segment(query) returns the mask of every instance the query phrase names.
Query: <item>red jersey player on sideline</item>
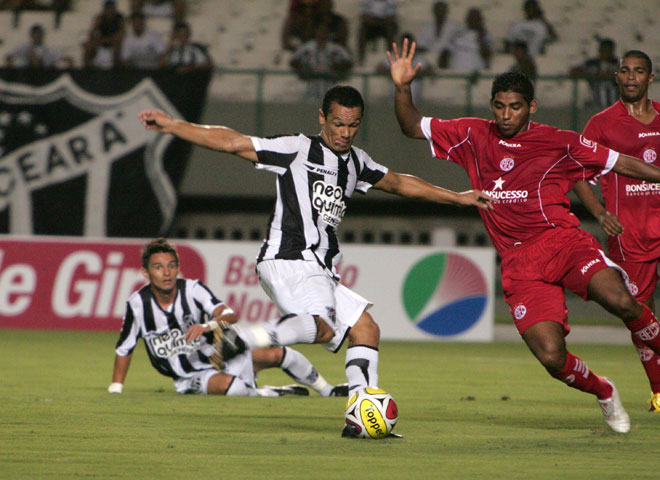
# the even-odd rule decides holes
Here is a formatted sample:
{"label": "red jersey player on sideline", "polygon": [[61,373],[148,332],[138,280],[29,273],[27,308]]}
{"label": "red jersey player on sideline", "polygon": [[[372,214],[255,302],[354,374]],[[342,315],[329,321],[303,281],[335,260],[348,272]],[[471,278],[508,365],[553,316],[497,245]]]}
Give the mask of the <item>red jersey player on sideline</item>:
{"label": "red jersey player on sideline", "polygon": [[[608,255],[627,272],[630,279],[629,288],[636,299],[654,310],[654,292],[658,279],[657,269],[660,258],[660,184],[641,181],[610,172],[601,178],[601,190],[606,206],[600,203],[587,183],[582,181],[577,183],[574,190],[608,235]],[[591,118],[583,132],[585,136],[620,152],[638,157],[650,164],[657,164],[660,147],[660,103],[648,99],[648,87],[653,82],[652,63],[647,54],[632,49],[620,59],[618,68],[615,74],[620,94],[620,100],[610,107]],[[660,357],[642,343],[635,335],[631,336],[648,377],[652,392],[650,402],[650,412],[660,412]]]}
{"label": "red jersey player on sideline", "polygon": [[596,395],[607,423],[614,431],[624,433],[630,430],[630,421],[612,381],[592,373],[582,360],[566,350],[565,337],[569,331],[564,289],[569,289],[583,298],[594,300],[619,317],[651,349],[660,353],[660,325],[650,309],[636,301],[626,288],[623,271],[604,255],[594,237],[578,228],[579,222],[569,211],[570,204],[567,194],[578,180],[590,180],[610,171],[651,181],[660,181],[660,169],[597,144],[575,133],[532,122],[529,117],[537,110],[533,85],[525,75],[505,72],[493,81],[490,104],[495,121],[472,118],[448,120],[422,117],[412,102],[410,86],[421,66],[412,64],[416,44],[404,41],[400,56],[396,44],[388,55],[395,87],[395,112],[402,130],[409,137],[429,140],[434,156],[456,162],[466,170],[473,186],[489,193],[494,199],[494,210],[480,213],[491,238],[501,257],[502,282],[505,297],[519,332],[532,352],[552,376],[579,390]]}

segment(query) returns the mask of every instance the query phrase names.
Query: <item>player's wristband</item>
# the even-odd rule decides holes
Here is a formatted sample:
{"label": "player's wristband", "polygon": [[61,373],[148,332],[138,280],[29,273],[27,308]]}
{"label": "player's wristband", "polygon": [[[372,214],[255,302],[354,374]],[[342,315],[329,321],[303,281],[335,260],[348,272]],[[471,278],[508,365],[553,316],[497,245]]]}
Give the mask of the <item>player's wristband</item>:
{"label": "player's wristband", "polygon": [[108,392],[112,394],[121,394],[123,390],[123,384],[118,382],[114,382],[110,384],[108,388]]}
{"label": "player's wristband", "polygon": [[219,324],[217,320],[213,319],[206,323],[202,324],[203,327],[209,327],[211,331],[216,330],[219,326]]}

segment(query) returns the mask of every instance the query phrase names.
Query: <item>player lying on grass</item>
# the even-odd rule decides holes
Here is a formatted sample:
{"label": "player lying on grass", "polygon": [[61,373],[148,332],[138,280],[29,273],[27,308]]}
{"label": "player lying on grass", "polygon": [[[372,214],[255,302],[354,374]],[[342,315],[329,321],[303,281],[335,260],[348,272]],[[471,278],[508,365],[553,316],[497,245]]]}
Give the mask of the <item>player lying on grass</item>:
{"label": "player lying on grass", "polygon": [[[224,364],[220,372],[208,360],[213,353],[213,331],[220,323],[233,324],[238,319],[229,307],[217,299],[207,287],[197,280],[178,278],[180,268],[177,250],[163,238],[149,242],[144,248],[142,255],[142,272],[149,283],[129,297],[120,337],[117,343],[112,382],[108,389],[109,393],[121,393],[135,347],[139,338],[143,338],[150,361],[158,372],[173,379],[177,393],[215,394],[237,396],[277,396],[285,394],[309,395],[308,389],[298,385],[256,388],[255,372],[268,368],[279,367],[296,381],[312,388],[323,396],[347,396],[347,385],[332,386],[321,376],[307,358],[291,348],[278,347],[249,350]],[[210,317],[207,322],[201,323],[206,316]]]}
{"label": "player lying on grass", "polygon": [[607,423],[614,431],[625,433],[630,430],[630,422],[613,382],[592,372],[582,360],[566,349],[565,337],[569,332],[564,289],[568,289],[586,300],[593,300],[621,319],[629,330],[652,351],[660,353],[660,325],[652,311],[633,297],[627,289],[625,272],[604,254],[594,237],[579,228],[579,220],[571,213],[568,193],[579,180],[591,180],[610,171],[623,175],[655,182],[660,182],[660,169],[607,148],[577,134],[529,121],[537,108],[533,84],[524,74],[508,73],[499,75],[493,80],[490,104],[495,121],[473,118],[446,119],[422,117],[413,102],[409,88],[420,67],[412,64],[416,44],[404,41],[400,56],[396,44],[388,54],[395,91],[395,112],[402,130],[408,137],[428,140],[434,156],[456,162],[466,170],[473,187],[493,196],[494,210],[479,211],[486,228],[501,258],[503,292],[516,326],[531,351],[553,377],[577,389],[596,396]]}

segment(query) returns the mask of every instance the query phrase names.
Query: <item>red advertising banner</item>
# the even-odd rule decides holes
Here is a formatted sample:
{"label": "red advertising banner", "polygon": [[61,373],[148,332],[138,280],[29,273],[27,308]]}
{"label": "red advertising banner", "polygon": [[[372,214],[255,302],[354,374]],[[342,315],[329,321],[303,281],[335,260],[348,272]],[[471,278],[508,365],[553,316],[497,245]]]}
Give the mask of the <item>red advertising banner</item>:
{"label": "red advertising banner", "polygon": [[[337,268],[343,284],[374,304],[369,312],[379,324],[383,340],[434,340],[491,341],[493,337],[495,250],[483,248],[451,248],[357,245],[348,245],[343,248],[345,259]],[[132,293],[147,283],[141,272],[141,250],[147,239],[103,239],[0,236],[0,328],[99,330],[119,332],[125,312],[125,303]],[[255,257],[261,245],[257,242],[173,240],[180,257],[180,277],[201,280],[216,296],[234,310],[242,324],[258,324],[278,319],[281,314],[261,287],[255,269]]]}
{"label": "red advertising banner", "polygon": [[[0,240],[0,327],[21,328],[98,330],[119,331],[125,311],[125,303],[131,293],[147,282],[141,273],[141,250],[145,242],[44,241],[43,237],[38,240]],[[182,274],[205,281],[206,271],[204,262],[197,250],[180,244],[177,248],[182,262]]]}

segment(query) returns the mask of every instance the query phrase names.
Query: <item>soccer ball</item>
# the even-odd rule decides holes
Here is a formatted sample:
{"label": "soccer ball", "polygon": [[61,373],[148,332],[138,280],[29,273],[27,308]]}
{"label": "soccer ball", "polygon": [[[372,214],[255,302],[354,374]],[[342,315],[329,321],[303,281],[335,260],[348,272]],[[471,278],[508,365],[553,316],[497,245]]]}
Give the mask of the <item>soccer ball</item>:
{"label": "soccer ball", "polygon": [[386,437],[392,430],[396,424],[398,417],[398,408],[396,403],[392,396],[383,389],[367,387],[359,390],[350,397],[347,403],[345,411],[345,421],[347,426],[356,437],[377,439]]}

